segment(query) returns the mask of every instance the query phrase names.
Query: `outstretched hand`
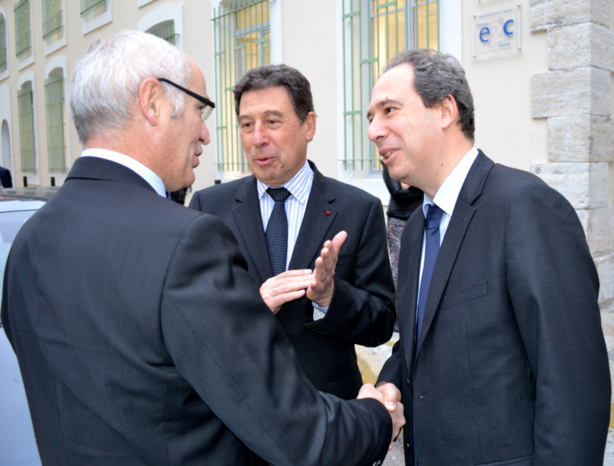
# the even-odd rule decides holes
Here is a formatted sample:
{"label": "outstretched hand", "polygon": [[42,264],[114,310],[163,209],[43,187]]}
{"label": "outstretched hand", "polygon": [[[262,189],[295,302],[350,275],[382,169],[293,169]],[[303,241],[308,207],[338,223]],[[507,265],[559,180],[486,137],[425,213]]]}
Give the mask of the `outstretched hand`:
{"label": "outstretched hand", "polygon": [[324,244],[320,255],[315,262],[315,267],[312,280],[307,290],[307,298],[323,307],[329,306],[334,292],[334,278],[339,252],[347,237],[346,231],[341,231],[331,240],[327,240]]}

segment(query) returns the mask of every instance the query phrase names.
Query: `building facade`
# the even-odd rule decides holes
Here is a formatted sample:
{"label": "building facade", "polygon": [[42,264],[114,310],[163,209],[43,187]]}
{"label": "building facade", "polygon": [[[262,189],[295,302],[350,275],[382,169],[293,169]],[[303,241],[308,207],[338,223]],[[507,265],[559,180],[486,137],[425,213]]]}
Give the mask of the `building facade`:
{"label": "building facade", "polygon": [[367,137],[366,109],[372,87],[386,61],[398,51],[408,47],[431,47],[455,55],[464,65],[476,102],[476,145],[497,162],[536,173],[569,199],[581,217],[601,279],[600,303],[604,309],[614,305],[614,123],[611,119],[614,60],[614,0],[313,0],[307,3],[295,0],[0,0],[0,164],[10,169],[16,186],[61,185],[81,149],[65,98],[76,63],[96,41],[124,28],[148,31],[166,39],[191,56],[204,72],[209,96],[218,104],[209,125],[212,141],[203,154],[193,190],[246,175],[247,167],[238,136],[231,87],[249,67],[282,62],[301,70],[311,82],[318,122],[315,139],[310,143],[309,156],[323,173],[360,187],[380,197],[385,205],[389,197],[381,178],[381,165]]}

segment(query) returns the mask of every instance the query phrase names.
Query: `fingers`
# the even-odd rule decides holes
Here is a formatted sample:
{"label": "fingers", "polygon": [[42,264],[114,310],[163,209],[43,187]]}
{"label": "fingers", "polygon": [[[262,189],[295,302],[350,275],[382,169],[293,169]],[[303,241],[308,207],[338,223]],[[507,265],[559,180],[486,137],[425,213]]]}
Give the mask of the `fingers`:
{"label": "fingers", "polygon": [[[392,447],[392,442],[397,438],[400,433],[400,431],[405,424],[404,411],[404,405],[400,402],[401,398],[401,393],[393,384],[385,383],[380,385],[376,388],[370,384],[366,384],[362,386],[356,399],[369,398],[376,399],[386,406],[390,414],[393,425],[391,443],[389,447],[389,451]],[[394,408],[390,410],[390,404],[394,403]]]}
{"label": "fingers", "polygon": [[316,258],[313,279],[307,291],[307,297],[321,306],[325,307],[330,305],[334,291],[334,277],[339,251],[347,238],[347,234],[344,230],[335,235],[334,239],[325,241],[320,257]]}
{"label": "fingers", "polygon": [[332,243],[333,247],[335,250],[337,255],[342,246],[347,238],[347,232],[343,231],[341,231],[333,238]]}
{"label": "fingers", "polygon": [[406,422],[404,416],[404,406],[399,400],[396,404],[396,409],[390,413],[392,419],[393,427],[392,433],[391,444],[399,435],[401,430]]}
{"label": "fingers", "polygon": [[391,412],[396,411],[397,403],[401,401],[401,393],[395,385],[390,383],[383,383],[377,386],[377,390],[382,394],[386,408]]}
{"label": "fingers", "polygon": [[298,270],[290,270],[270,278],[261,285],[260,290],[261,297],[273,313],[277,313],[282,306],[287,302],[297,299],[305,295],[306,291],[312,280],[312,272],[308,269],[302,269]]}

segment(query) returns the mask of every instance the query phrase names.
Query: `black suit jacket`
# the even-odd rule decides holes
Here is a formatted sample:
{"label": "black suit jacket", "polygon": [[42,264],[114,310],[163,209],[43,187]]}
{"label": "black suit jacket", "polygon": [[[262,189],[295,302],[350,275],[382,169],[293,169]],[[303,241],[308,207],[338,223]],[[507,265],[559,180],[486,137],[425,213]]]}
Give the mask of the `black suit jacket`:
{"label": "black suit jacket", "polygon": [[[390,340],[395,320],[394,290],[387,248],[383,209],[378,199],[359,189],[324,176],[310,163],[314,171],[314,179],[305,214],[289,266],[290,269],[313,268],[324,242],[343,230],[349,234],[340,251],[335,274],[335,292],[326,317],[313,322],[313,303],[305,297],[286,304],[276,315],[293,344],[303,369],[317,389],[348,399],[355,397],[362,383],[361,375],[357,364],[354,345],[376,346]],[[211,187],[194,194],[190,207],[218,216],[228,225],[238,239],[239,245],[248,262],[248,270],[259,286],[272,275],[265,234],[263,229],[255,177],[249,176],[235,181]]]}
{"label": "black suit jacket", "polygon": [[[406,418],[415,420],[419,465],[601,465],[608,431],[610,395],[609,369],[598,304],[598,277],[578,216],[565,198],[532,174],[497,165],[480,152],[464,183],[439,252],[428,294],[422,330],[416,353],[414,344],[416,305],[422,242],[425,220],[421,209],[411,217],[402,237],[398,298],[400,338],[378,379],[395,383],[402,391]],[[406,464],[413,464],[411,435],[406,434]]]}
{"label": "black suit jacket", "polygon": [[78,159],[60,191],[23,226],[13,245],[7,264],[2,301],[2,322],[20,363],[40,454],[44,464],[175,465],[248,465],[248,448],[273,464],[369,464],[384,456],[391,436],[391,419],[381,404],[373,400],[341,401],[335,397],[318,393],[301,371],[288,339],[262,300],[232,233],[219,219],[190,210],[157,195],[145,181],[129,169],[105,160],[87,157]]}

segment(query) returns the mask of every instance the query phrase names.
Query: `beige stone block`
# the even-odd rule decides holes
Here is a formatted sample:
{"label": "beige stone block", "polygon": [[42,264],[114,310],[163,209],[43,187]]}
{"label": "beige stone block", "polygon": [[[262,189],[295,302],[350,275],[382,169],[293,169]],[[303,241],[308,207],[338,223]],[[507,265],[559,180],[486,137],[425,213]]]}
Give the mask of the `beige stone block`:
{"label": "beige stone block", "polygon": [[532,116],[536,118],[569,115],[588,114],[610,116],[610,86],[611,72],[591,67],[584,67],[571,70],[563,70],[532,74],[531,81]]}
{"label": "beige stone block", "polygon": [[597,270],[600,282],[599,299],[598,297],[599,304],[601,308],[612,306],[614,299],[614,254],[610,254],[602,256],[593,257]]}
{"label": "beige stone block", "polygon": [[534,33],[543,31],[547,30],[546,0],[531,0],[529,8],[529,23],[530,31]]}
{"label": "beige stone block", "polygon": [[529,10],[530,14],[530,27],[533,32],[554,27],[578,23],[593,22],[605,26],[609,26],[610,16],[610,4],[609,0],[551,0],[541,1],[531,1]]}
{"label": "beige stone block", "polygon": [[614,207],[607,207],[599,209],[593,209],[585,211],[586,215],[584,228],[591,253],[593,257],[614,254]]}
{"label": "beige stone block", "polygon": [[561,27],[552,28],[548,34],[548,67],[553,70],[593,66],[611,71],[614,70],[614,32],[608,28],[594,23],[580,23]]}
{"label": "beige stone block", "polygon": [[548,184],[566,197],[575,209],[594,209],[608,207],[609,168],[607,163],[547,163],[545,164],[533,164],[531,170]]}
{"label": "beige stone block", "polygon": [[610,117],[592,117],[591,142],[591,161],[596,162],[614,162],[614,120]]}
{"label": "beige stone block", "polygon": [[614,120],[608,117],[585,114],[548,118],[548,154],[550,162],[614,162]]}

